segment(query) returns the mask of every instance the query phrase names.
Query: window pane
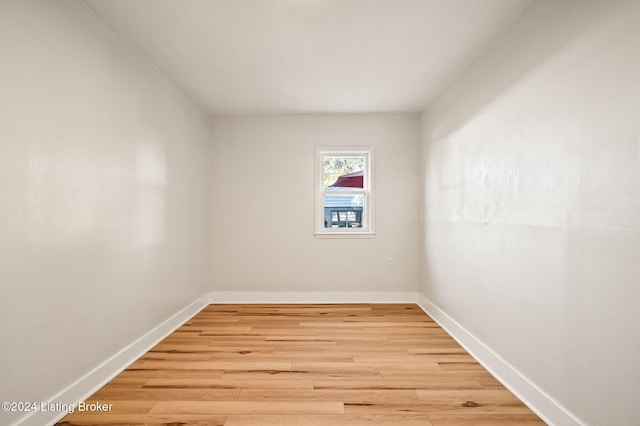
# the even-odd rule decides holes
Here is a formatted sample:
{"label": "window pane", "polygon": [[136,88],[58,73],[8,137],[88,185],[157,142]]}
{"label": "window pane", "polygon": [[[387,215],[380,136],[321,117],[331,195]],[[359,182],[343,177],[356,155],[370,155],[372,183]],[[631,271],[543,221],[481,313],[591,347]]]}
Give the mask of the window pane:
{"label": "window pane", "polygon": [[364,178],[365,160],[365,156],[326,156],[323,160],[323,175],[324,177],[323,188],[338,188],[346,190],[359,189],[363,188]]}
{"label": "window pane", "polygon": [[339,236],[349,238],[350,235],[374,235],[373,222],[373,209],[371,204],[373,200],[372,185],[373,149],[366,147],[344,148],[318,148],[316,150],[317,169],[316,174],[316,214],[315,227],[317,236]]}
{"label": "window pane", "polygon": [[364,201],[365,199],[363,194],[337,194],[327,190],[324,195],[324,228],[360,228],[365,226],[363,213]]}

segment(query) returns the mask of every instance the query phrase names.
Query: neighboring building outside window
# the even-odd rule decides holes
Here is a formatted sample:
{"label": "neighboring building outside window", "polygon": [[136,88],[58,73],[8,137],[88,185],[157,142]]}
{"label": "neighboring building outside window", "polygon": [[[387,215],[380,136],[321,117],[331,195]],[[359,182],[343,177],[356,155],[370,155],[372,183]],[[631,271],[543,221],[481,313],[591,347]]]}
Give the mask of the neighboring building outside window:
{"label": "neighboring building outside window", "polygon": [[316,237],[361,237],[374,235],[372,180],[373,170],[373,149],[368,147],[346,148],[336,148],[316,148]]}

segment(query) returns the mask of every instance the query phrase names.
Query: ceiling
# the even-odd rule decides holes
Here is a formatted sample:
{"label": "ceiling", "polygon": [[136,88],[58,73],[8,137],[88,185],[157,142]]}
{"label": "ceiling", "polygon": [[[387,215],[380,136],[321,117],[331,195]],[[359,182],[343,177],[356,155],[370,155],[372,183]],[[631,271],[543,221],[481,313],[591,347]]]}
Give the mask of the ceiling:
{"label": "ceiling", "polygon": [[531,0],[84,0],[88,5],[166,74],[197,103],[213,116],[301,113],[420,112],[519,17]]}

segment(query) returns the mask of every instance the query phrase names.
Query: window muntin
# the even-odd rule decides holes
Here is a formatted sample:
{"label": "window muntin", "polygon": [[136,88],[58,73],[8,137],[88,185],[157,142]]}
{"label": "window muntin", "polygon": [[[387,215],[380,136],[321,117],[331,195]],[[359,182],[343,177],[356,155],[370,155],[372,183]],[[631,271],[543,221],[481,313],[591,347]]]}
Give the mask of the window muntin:
{"label": "window muntin", "polygon": [[317,148],[318,181],[317,186],[316,235],[358,235],[373,234],[372,199],[371,189],[372,163],[372,152],[370,148],[329,149]]}

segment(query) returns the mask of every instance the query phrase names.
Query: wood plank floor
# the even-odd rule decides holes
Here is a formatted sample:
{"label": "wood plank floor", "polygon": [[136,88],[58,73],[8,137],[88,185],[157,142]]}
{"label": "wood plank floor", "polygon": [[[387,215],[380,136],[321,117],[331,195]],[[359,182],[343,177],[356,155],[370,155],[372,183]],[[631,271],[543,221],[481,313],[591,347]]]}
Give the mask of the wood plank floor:
{"label": "wood plank floor", "polygon": [[136,425],[185,424],[239,426],[300,425],[304,426],[407,425],[435,426],[486,425],[545,425],[542,421],[496,380],[415,304],[354,304],[350,305],[209,305],[97,392],[87,401],[111,404],[111,411],[104,413],[73,413],[62,419],[59,425],[90,425],[121,424]]}

